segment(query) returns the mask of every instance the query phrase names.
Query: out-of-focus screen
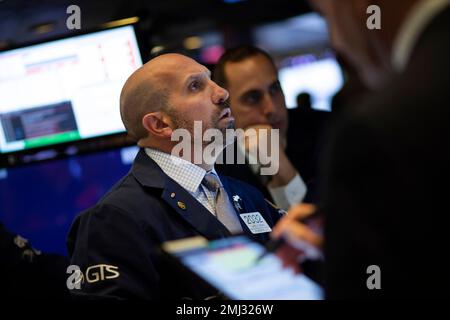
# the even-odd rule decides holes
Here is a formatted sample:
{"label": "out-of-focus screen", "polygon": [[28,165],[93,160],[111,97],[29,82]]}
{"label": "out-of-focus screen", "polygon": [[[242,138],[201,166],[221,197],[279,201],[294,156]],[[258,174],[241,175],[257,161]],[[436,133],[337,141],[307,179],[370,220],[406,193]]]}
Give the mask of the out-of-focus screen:
{"label": "out-of-focus screen", "polygon": [[341,68],[334,57],[331,53],[325,53],[320,55],[309,54],[289,58],[284,61],[279,71],[279,79],[285,95],[286,103],[289,108],[293,108],[297,106],[297,96],[302,93],[308,93],[311,98],[311,108],[318,110],[331,111],[331,104],[333,96],[342,88],[344,81]]}
{"label": "out-of-focus screen", "polygon": [[238,300],[314,300],[323,299],[323,291],[320,286],[304,275],[295,275],[292,270],[282,267],[282,263],[276,255],[268,254],[258,262],[257,258],[266,249],[261,245],[244,236],[236,236],[229,238],[204,242],[197,246],[185,248],[170,249],[166,246],[162,247],[180,260],[182,264],[230,298]]}
{"label": "out-of-focus screen", "polygon": [[118,148],[42,162],[8,168],[0,168],[0,220],[10,232],[20,235],[28,239],[35,248],[48,253],[55,253],[66,255],[66,238],[70,227],[76,215],[95,204],[113,185],[129,171],[139,148],[134,147]]}
{"label": "out-of-focus screen", "polygon": [[119,97],[121,89],[128,76],[142,64],[134,27],[129,25],[113,29],[105,30],[11,50],[0,52],[0,153],[6,153],[72,141],[108,135],[124,131],[119,110]]}

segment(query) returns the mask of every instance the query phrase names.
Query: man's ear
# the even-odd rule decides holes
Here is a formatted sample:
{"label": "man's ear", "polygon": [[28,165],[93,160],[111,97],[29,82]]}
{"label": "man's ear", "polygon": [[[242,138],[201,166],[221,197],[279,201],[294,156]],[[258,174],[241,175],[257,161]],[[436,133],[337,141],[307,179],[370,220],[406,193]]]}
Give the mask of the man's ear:
{"label": "man's ear", "polygon": [[157,136],[165,138],[169,137],[170,139],[172,133],[171,122],[170,118],[166,114],[162,112],[153,112],[145,115],[142,119],[142,124],[145,129],[150,133],[155,136]]}

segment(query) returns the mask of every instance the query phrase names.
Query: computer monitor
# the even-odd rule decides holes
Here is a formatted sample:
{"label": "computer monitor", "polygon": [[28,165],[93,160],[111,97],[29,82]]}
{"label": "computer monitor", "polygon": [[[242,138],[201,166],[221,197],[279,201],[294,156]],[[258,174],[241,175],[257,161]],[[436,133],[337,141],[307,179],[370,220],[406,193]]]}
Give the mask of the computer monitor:
{"label": "computer monitor", "polygon": [[341,68],[332,53],[327,51],[320,54],[309,54],[291,57],[283,61],[279,73],[279,77],[286,99],[286,103],[289,108],[293,108],[297,107],[297,96],[302,93],[308,93],[311,97],[311,108],[319,110],[331,111],[331,101],[334,95],[342,88],[344,80]]}
{"label": "computer monitor", "polygon": [[35,148],[43,148],[54,145],[116,134],[125,131],[120,117],[119,106],[119,97],[122,86],[130,74],[143,64],[134,27],[128,25],[110,29],[87,33],[0,52],[0,154],[9,154]]}

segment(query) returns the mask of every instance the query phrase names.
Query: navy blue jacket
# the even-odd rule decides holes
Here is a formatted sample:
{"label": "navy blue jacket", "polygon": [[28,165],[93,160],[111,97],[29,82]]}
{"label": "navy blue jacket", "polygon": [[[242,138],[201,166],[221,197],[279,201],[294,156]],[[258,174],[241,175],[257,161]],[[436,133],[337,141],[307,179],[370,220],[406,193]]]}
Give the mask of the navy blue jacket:
{"label": "navy blue jacket", "polygon": [[[75,220],[69,232],[67,243],[72,264],[78,265],[84,274],[84,280],[80,289],[73,289],[72,294],[78,297],[101,298],[127,298],[152,299],[190,297],[203,298],[212,293],[198,289],[195,284],[191,284],[186,277],[179,279],[177,273],[171,272],[160,255],[159,246],[165,241],[201,235],[208,239],[227,237],[230,233],[206,208],[177,183],[166,175],[153,160],[140,150],[129,173],[120,181],[101,199],[97,205],[80,214]],[[232,197],[236,195],[240,196],[241,213],[252,212],[260,212],[268,224],[272,227],[280,217],[280,212],[268,204],[258,190],[237,180],[221,176],[220,178],[232,202]],[[269,239],[268,233],[253,235],[243,221],[239,218],[244,232],[254,239],[263,242]],[[179,201],[186,205],[180,207]]]}

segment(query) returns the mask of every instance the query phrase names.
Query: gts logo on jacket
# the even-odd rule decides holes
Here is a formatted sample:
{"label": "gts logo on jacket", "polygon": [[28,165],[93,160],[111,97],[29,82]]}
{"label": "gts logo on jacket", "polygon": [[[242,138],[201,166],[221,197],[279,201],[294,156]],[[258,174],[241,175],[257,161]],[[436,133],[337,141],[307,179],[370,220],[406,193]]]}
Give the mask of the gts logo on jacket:
{"label": "gts logo on jacket", "polygon": [[81,285],[85,280],[89,283],[93,283],[110,279],[116,278],[120,276],[117,266],[103,264],[94,265],[87,268],[84,275],[79,266],[75,265],[71,265],[67,267],[66,273],[70,275],[66,282],[67,288],[70,290],[77,289],[81,289]]}

